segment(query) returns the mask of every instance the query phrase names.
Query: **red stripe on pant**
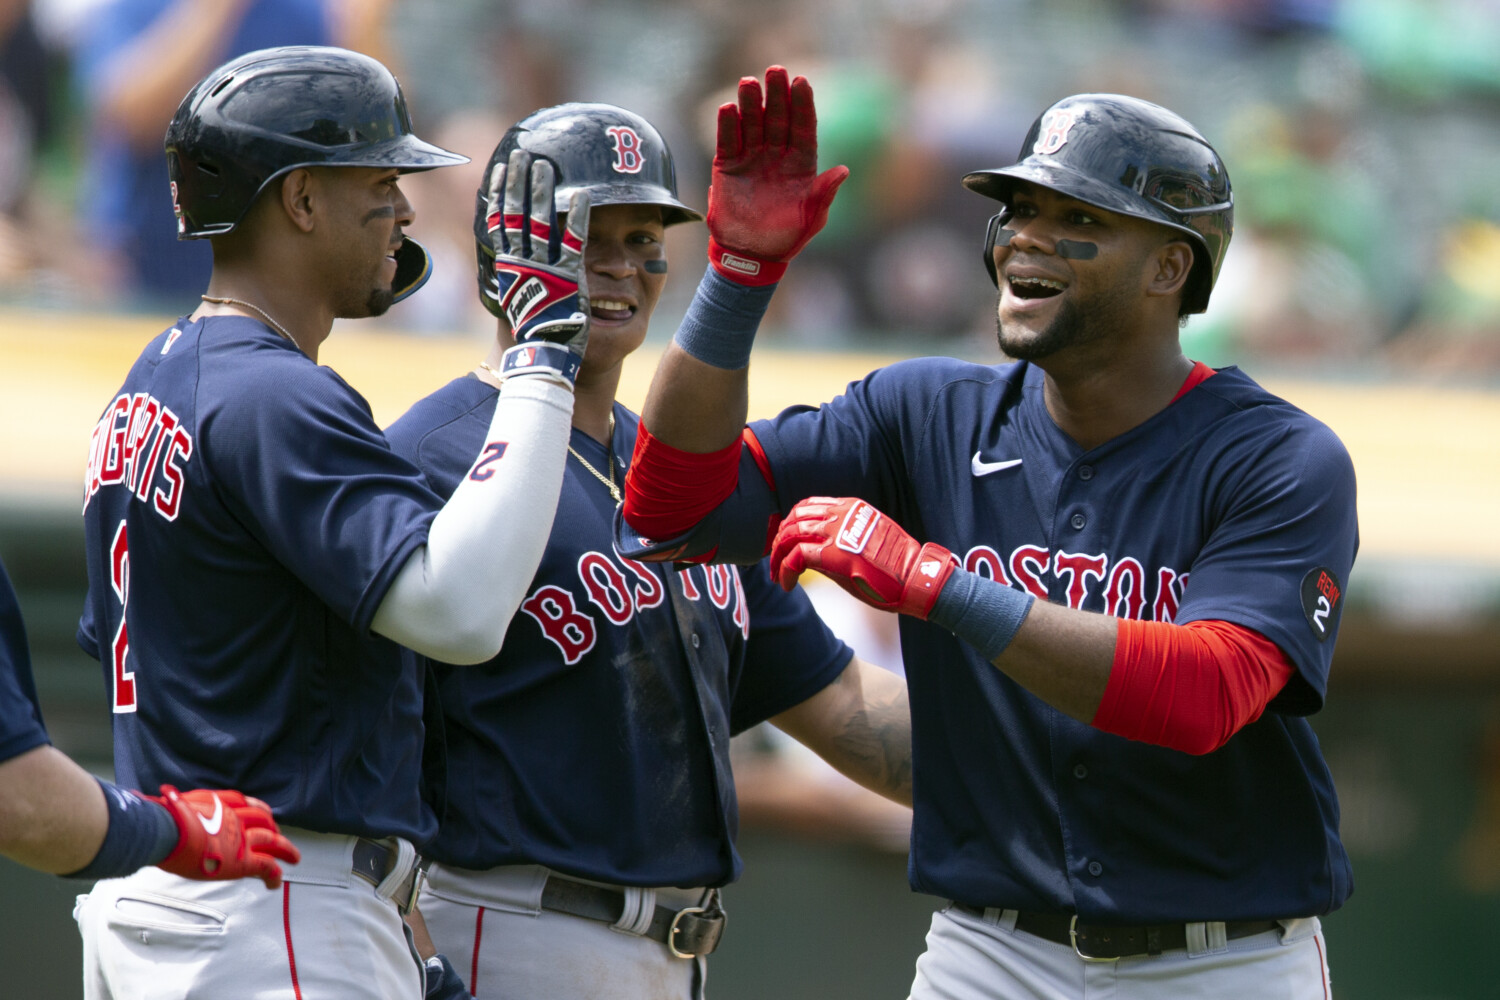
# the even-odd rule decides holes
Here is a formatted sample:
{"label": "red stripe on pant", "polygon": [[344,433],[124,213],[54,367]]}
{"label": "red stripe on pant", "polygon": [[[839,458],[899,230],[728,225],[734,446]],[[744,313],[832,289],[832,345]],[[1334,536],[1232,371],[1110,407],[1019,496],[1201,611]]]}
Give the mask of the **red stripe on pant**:
{"label": "red stripe on pant", "polygon": [[479,965],[479,956],[482,937],[482,926],[484,914],[484,909],[481,905],[477,911],[474,942],[471,965],[471,975],[469,983],[469,992],[471,997],[477,998],[477,980]]}
{"label": "red stripe on pant", "polygon": [[298,979],[290,923],[290,882],[283,882],[283,919],[288,961],[294,996],[298,1000],[303,1000]]}
{"label": "red stripe on pant", "polygon": [[1314,941],[1317,947],[1320,963],[1320,972],[1324,990],[1324,996],[1325,1000],[1330,1000],[1328,983],[1329,979],[1326,958],[1323,952],[1323,946],[1321,941],[1315,934]]}

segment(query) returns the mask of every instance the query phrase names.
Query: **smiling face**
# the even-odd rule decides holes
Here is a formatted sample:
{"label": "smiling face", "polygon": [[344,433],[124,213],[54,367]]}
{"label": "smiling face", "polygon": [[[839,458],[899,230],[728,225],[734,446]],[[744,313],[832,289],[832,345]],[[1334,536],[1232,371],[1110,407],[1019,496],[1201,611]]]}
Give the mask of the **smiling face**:
{"label": "smiling face", "polygon": [[[1002,351],[1012,358],[1039,361],[1064,351],[1131,337],[1146,320],[1144,299],[1160,287],[1160,253],[1167,244],[1185,245],[1165,226],[1099,209],[1048,189],[1019,181],[1009,197],[1010,217],[1006,225],[1013,233],[1008,245],[996,245],[993,254],[1000,285],[997,312],[998,343]],[[1092,257],[1058,249],[1060,240],[1095,245],[1098,251]]]}
{"label": "smiling face", "polygon": [[396,273],[395,253],[403,240],[403,229],[414,221],[414,210],[398,185],[399,171],[392,168],[337,167],[315,169],[328,224],[321,228],[320,250],[327,267],[328,287],[334,301],[335,315],[346,319],[383,315],[393,302],[392,283]]}
{"label": "smiling face", "polygon": [[667,273],[647,271],[647,261],[665,261],[664,232],[661,208],[653,205],[615,204],[592,207],[584,263],[591,306],[590,335],[583,366],[585,373],[613,368],[644,342],[652,313],[665,285]]}

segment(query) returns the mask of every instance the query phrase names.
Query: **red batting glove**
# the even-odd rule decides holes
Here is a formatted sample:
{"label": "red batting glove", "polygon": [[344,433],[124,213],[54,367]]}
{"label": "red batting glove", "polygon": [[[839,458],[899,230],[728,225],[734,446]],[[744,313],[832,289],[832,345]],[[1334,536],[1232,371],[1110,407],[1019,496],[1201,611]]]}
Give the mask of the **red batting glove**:
{"label": "red batting glove", "polygon": [[880,609],[911,615],[925,620],[958,561],[950,551],[936,543],[918,544],[906,531],[867,502],[854,498],[811,497],[794,506],[778,530],[770,554],[772,576],[788,592],[805,569],[816,569],[863,602]]}
{"label": "red batting glove", "polygon": [[764,103],[760,82],[751,76],[740,79],[737,103],[725,103],[718,110],[717,142],[708,201],[709,257],[714,267],[728,279],[744,285],[758,286],[778,282],[790,261],[825,224],[831,202],[849,171],[842,165],[817,175],[817,130],[812,88],[802,75],[789,82],[787,69],[774,65],[767,70]]}
{"label": "red batting glove", "polygon": [[301,860],[299,850],[281,834],[267,803],[234,790],[214,791],[199,789],[181,793],[172,785],[162,785],[160,797],[144,796],[168,809],[178,826],[180,838],[175,848],[158,866],[169,872],[185,878],[201,880],[230,880],[248,876],[261,878],[269,889],[279,888],[283,876],[276,859],[294,864]]}

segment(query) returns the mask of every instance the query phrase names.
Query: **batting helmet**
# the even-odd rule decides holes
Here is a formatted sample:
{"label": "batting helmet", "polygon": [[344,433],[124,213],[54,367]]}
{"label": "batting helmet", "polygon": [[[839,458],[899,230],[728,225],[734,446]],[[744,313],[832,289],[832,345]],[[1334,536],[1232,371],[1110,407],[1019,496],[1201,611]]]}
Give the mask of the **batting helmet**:
{"label": "batting helmet", "polygon": [[[399,83],[386,67],[368,56],[335,47],[290,46],[250,52],[223,65],[201,80],[181,102],[165,134],[165,148],[180,240],[223,235],[233,231],[269,182],[293,169],[316,166],[382,167],[411,172],[468,162],[467,158],[416,138]],[[416,290],[431,272],[426,251],[408,238],[396,255],[399,269],[393,285],[398,300]]]}
{"label": "batting helmet", "polygon": [[701,220],[703,215],[678,201],[674,163],[670,150],[654,126],[643,117],[611,104],[569,103],[538,110],[509,128],[493,152],[476,195],[474,230],[481,300],[491,313],[500,316],[493,252],[489,242],[487,197],[489,178],[495,166],[507,162],[511,153],[520,148],[552,163],[556,174],[555,208],[565,213],[575,190],[588,190],[593,209],[602,205],[637,204],[660,206],[664,225]]}
{"label": "batting helmet", "polygon": [[[1011,166],[966,174],[963,185],[984,196],[1008,203],[1016,181],[1028,181],[1105,210],[1158,223],[1185,234],[1195,249],[1194,262],[1183,297],[1183,313],[1197,313],[1205,310],[1233,232],[1233,198],[1227,170],[1216,152],[1196,129],[1175,113],[1145,100],[1114,94],[1083,94],[1065,98],[1044,111],[1032,126],[1023,143],[1019,162]],[[992,253],[997,232],[1009,215],[1008,210],[990,219],[983,256],[992,280],[998,282]]]}

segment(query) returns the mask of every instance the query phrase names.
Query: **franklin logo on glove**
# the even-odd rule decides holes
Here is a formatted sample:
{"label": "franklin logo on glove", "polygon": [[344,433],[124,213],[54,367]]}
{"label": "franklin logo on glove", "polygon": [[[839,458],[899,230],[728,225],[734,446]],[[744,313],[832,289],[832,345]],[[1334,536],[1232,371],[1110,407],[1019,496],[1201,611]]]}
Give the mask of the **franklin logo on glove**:
{"label": "franklin logo on glove", "polygon": [[513,294],[506,306],[507,317],[514,328],[521,325],[539,298],[544,295],[546,290],[541,281],[533,277],[525,281]]}
{"label": "franklin logo on glove", "polygon": [[861,553],[871,537],[881,515],[875,508],[867,503],[859,502],[850,509],[837,536],[836,543],[839,548],[852,553]]}
{"label": "franklin logo on glove", "polygon": [[718,261],[720,266],[739,273],[750,276],[759,275],[762,266],[759,262],[735,255],[726,251],[721,254]]}

